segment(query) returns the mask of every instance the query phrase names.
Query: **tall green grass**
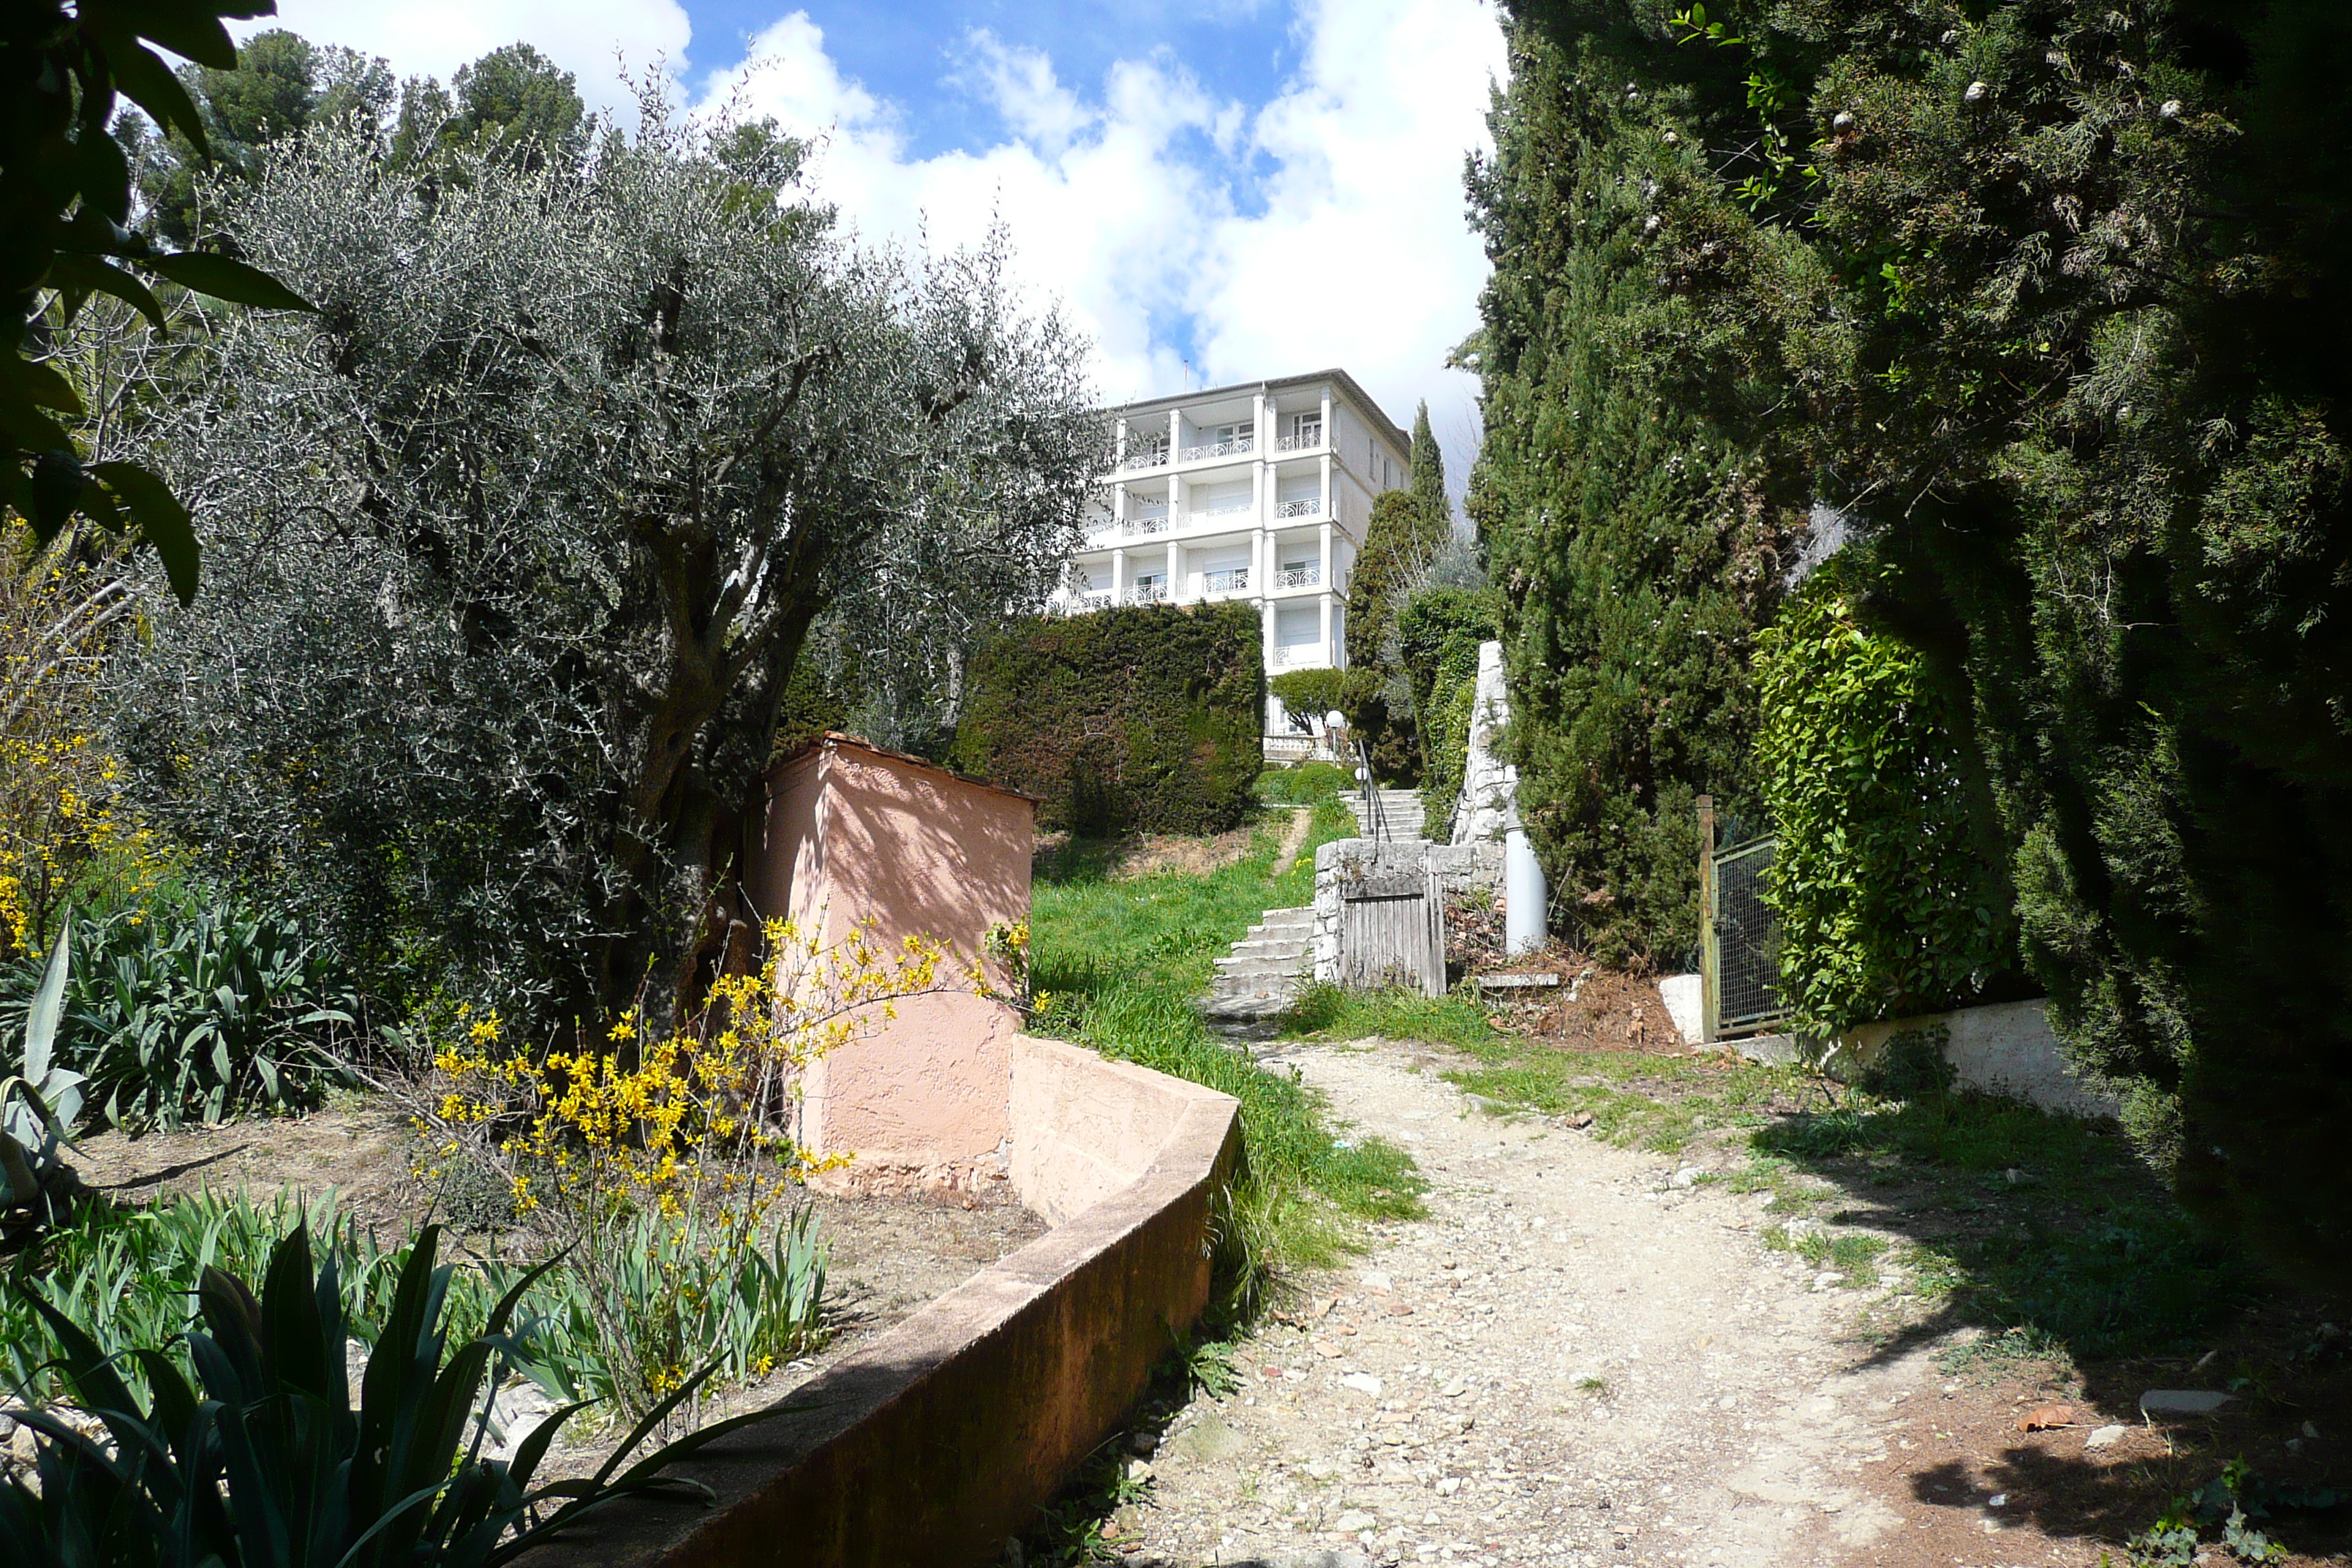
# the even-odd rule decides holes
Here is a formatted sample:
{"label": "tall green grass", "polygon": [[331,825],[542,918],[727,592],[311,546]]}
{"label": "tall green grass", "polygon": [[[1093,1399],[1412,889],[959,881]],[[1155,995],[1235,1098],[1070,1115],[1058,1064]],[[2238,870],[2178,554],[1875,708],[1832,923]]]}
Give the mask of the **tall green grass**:
{"label": "tall green grass", "polygon": [[1333,1128],[1320,1097],[1293,1076],[1260,1069],[1241,1049],[1205,1027],[1193,1005],[1210,984],[1215,959],[1268,909],[1300,906],[1312,900],[1314,847],[1354,832],[1345,806],[1328,797],[1315,807],[1305,853],[1280,878],[1271,876],[1281,837],[1279,823],[1260,827],[1247,856],[1206,875],[1167,872],[1120,880],[1109,875],[1110,857],[1075,847],[1042,867],[1032,901],[1033,977],[1042,1001],[1036,1026],[1099,1051],[1229,1093],[1240,1101],[1246,1164],[1232,1211],[1233,1284],[1248,1294],[1284,1267],[1328,1265],[1351,1247],[1357,1220],[1416,1216],[1425,1185],[1403,1150]]}

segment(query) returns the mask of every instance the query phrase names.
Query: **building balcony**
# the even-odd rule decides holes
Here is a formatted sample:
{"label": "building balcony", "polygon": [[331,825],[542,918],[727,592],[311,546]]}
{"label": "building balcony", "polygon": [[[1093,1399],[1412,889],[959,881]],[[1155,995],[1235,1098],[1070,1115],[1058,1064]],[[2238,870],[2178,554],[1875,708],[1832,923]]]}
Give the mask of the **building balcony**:
{"label": "building balcony", "polygon": [[1128,602],[1134,605],[1150,605],[1167,603],[1170,595],[1168,586],[1163,584],[1136,586],[1129,594]]}
{"label": "building balcony", "polygon": [[1289,519],[1319,516],[1321,512],[1321,501],[1318,497],[1278,502],[1274,509],[1274,514],[1276,519]]}
{"label": "building balcony", "polygon": [[1221,442],[1190,447],[1181,449],[1181,461],[1187,463],[1216,460],[1249,455],[1255,449],[1255,438],[1241,438]]}
{"label": "building balcony", "polygon": [[1147,445],[1129,449],[1121,464],[1122,469],[1131,471],[1166,467],[1170,458],[1169,448],[1164,445]]}
{"label": "building balcony", "polygon": [[1073,614],[1110,608],[1115,602],[1115,595],[1108,591],[1084,591],[1076,595],[1071,601]]}
{"label": "building balcony", "polygon": [[1278,588],[1291,589],[1318,586],[1321,582],[1321,566],[1318,563],[1283,568],[1275,574],[1275,585]]}
{"label": "building balcony", "polygon": [[1305,452],[1319,450],[1323,445],[1322,433],[1318,427],[1294,435],[1277,438],[1276,448],[1277,452]]}
{"label": "building balcony", "polygon": [[1165,514],[1129,519],[1125,525],[1124,533],[1130,537],[1167,534],[1171,530],[1172,520]]}
{"label": "building balcony", "polygon": [[1296,646],[1278,646],[1274,651],[1274,662],[1277,667],[1286,668],[1325,668],[1330,665],[1328,649],[1319,643]]}
{"label": "building balcony", "polygon": [[1210,594],[1248,592],[1251,574],[1247,567],[1206,573],[1203,579],[1204,592]]}

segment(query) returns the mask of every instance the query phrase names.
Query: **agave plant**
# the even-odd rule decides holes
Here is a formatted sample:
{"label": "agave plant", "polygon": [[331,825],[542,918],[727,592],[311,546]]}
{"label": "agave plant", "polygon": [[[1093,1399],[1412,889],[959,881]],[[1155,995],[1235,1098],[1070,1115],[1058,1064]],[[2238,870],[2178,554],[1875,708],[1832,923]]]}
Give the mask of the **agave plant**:
{"label": "agave plant", "polygon": [[766,1412],[709,1426],[622,1469],[631,1453],[710,1374],[706,1367],[639,1423],[592,1479],[533,1485],[534,1475],[562,1424],[584,1404],[563,1405],[501,1462],[482,1453],[491,1395],[520,1352],[507,1324],[541,1267],[509,1287],[481,1332],[450,1352],[446,1321],[453,1267],[436,1265],[440,1227],[424,1229],[399,1276],[388,1314],[352,1399],[341,1289],[332,1259],[314,1277],[307,1227],[299,1226],[274,1249],[258,1298],[226,1270],[207,1268],[198,1291],[204,1329],[187,1335],[194,1383],[156,1349],[131,1352],[152,1394],[142,1403],[92,1339],[47,1301],[35,1302],[64,1349],[64,1373],[80,1407],[106,1427],[105,1442],[38,1408],[17,1416],[37,1433],[37,1486],[14,1474],[0,1488],[0,1561],[32,1568],[134,1564],[143,1568],[487,1568],[505,1562],[603,1503],[632,1494],[709,1499],[707,1489],[660,1473],[688,1452]]}
{"label": "agave plant", "polygon": [[62,1156],[61,1148],[71,1143],[68,1131],[81,1112],[85,1079],[56,1059],[56,1038],[70,961],[70,916],[61,922],[56,944],[26,1013],[22,1058],[16,1070],[0,1081],[0,1178],[5,1178],[5,1224],[44,1223],[61,1212],[79,1190],[79,1179]]}

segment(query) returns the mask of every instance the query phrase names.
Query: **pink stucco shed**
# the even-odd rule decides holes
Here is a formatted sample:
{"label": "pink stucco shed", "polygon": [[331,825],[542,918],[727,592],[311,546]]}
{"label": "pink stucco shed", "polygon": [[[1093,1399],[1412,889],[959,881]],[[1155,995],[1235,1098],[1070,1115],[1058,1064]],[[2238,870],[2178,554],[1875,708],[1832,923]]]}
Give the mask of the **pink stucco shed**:
{"label": "pink stucco shed", "polygon": [[[788,918],[831,947],[862,928],[877,945],[891,949],[908,934],[934,938],[956,955],[958,968],[979,952],[989,928],[1029,918],[1034,801],[845,736],[831,735],[769,770],[762,837],[746,868],[745,889],[761,914]],[[900,1000],[889,1022],[870,1015],[861,1037],[820,1058],[804,1075],[799,1136],[814,1152],[855,1154],[856,1169],[966,1167],[1003,1160],[1009,1146],[1012,1041],[1020,1026],[1019,1014],[1004,1004],[958,991]]]}

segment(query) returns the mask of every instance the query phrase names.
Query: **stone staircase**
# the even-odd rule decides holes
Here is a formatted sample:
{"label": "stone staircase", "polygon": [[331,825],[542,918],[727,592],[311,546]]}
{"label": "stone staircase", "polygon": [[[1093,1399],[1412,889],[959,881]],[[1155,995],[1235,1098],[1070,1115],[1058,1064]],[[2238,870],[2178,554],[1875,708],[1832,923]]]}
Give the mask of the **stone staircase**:
{"label": "stone staircase", "polygon": [[[1423,837],[1424,811],[1419,790],[1385,788],[1376,791],[1386,831],[1383,837],[1390,842],[1408,842]],[[1361,837],[1374,837],[1373,826],[1368,819],[1363,795],[1359,790],[1344,796],[1357,819]]]}
{"label": "stone staircase", "polygon": [[1213,1026],[1242,1026],[1264,1023],[1294,1004],[1312,974],[1313,910],[1302,908],[1269,910],[1228,954],[1216,960],[1216,973],[1209,997],[1201,1005],[1204,1017]]}

